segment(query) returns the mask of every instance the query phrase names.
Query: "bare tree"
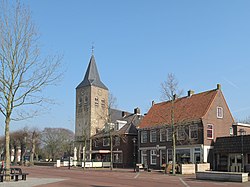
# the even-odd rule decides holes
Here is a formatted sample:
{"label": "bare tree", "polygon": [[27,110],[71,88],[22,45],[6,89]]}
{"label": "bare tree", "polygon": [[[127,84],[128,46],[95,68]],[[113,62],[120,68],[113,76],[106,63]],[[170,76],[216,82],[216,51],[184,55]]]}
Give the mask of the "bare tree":
{"label": "bare tree", "polygon": [[31,19],[30,11],[17,1],[14,5],[9,5],[8,1],[2,0],[0,4],[0,51],[0,111],[5,118],[5,134],[6,142],[5,146],[6,152],[6,164],[7,174],[9,171],[10,166],[9,135],[9,127],[11,120],[20,120],[36,116],[38,111],[34,111],[31,113],[27,113],[32,109],[26,110],[23,109],[24,106],[33,105],[41,105],[46,99],[42,96],[42,91],[46,86],[54,84],[59,79],[60,75],[58,71],[60,57],[50,57],[44,58],[40,55],[40,51],[38,45],[38,35],[34,24]]}
{"label": "bare tree", "polygon": [[[172,169],[173,175],[175,175],[176,159],[176,130],[174,123],[175,125],[175,112],[174,103],[176,98],[180,95],[181,95],[182,91],[179,91],[178,88],[178,82],[174,74],[170,73],[171,74],[168,74],[167,80],[162,83],[161,82],[162,94],[162,99],[164,100],[171,101],[171,120],[172,138]],[[178,96],[177,94],[178,91]]]}
{"label": "bare tree", "polygon": [[65,152],[69,152],[68,151],[72,145],[71,143],[73,142],[74,138],[74,133],[71,131],[67,129],[59,128],[45,128],[42,133],[41,137],[41,141],[42,139],[44,149],[47,153],[47,157],[53,159],[53,161],[57,159],[57,158],[61,158],[63,156]]}
{"label": "bare tree", "polygon": [[245,119],[241,120],[238,121],[240,122],[250,124],[250,116],[246,117]]}
{"label": "bare tree", "polygon": [[30,147],[30,164],[33,165],[34,163],[34,156],[36,153],[37,148],[40,143],[40,139],[41,133],[38,129],[31,129],[33,130],[29,130],[29,135],[30,139],[29,137]]}
{"label": "bare tree", "polygon": [[[10,134],[10,145],[14,151],[14,164],[17,164],[18,158],[18,156],[20,156],[20,161],[22,165],[24,162],[24,157],[28,148],[28,141],[27,141],[29,137],[28,136],[28,128],[25,127],[24,129],[18,130],[11,133]],[[18,155],[19,154],[18,151],[21,150],[21,155]]]}

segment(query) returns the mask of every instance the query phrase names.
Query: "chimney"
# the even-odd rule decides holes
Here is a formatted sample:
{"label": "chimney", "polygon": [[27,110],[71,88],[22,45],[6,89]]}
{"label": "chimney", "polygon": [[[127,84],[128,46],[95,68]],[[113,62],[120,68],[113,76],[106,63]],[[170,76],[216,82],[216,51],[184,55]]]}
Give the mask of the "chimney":
{"label": "chimney", "polygon": [[221,84],[217,84],[217,90],[221,90]]}
{"label": "chimney", "polygon": [[134,109],[134,114],[140,114],[140,109],[138,107]]}
{"label": "chimney", "polygon": [[173,97],[174,102],[177,98],[177,95],[175,93],[173,96]]}
{"label": "chimney", "polygon": [[127,114],[127,112],[123,111],[122,112],[122,118],[124,118]]}
{"label": "chimney", "polygon": [[155,102],[153,99],[152,103],[152,107],[155,103]]}
{"label": "chimney", "polygon": [[193,90],[189,90],[188,93],[188,97],[191,97],[194,93],[194,91]]}

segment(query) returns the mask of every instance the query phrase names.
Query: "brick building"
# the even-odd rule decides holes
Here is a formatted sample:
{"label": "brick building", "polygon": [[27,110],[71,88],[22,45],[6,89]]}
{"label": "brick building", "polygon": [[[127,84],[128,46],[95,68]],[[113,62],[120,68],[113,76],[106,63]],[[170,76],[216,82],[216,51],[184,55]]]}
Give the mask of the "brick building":
{"label": "brick building", "polygon": [[[108,126],[102,130],[102,131],[91,137],[92,143],[93,141],[92,148],[92,157],[93,161],[98,161],[111,162],[111,150],[112,148],[113,167],[120,167],[125,168],[132,167],[137,161],[137,136],[138,134],[137,127],[140,121],[144,117],[140,113],[139,108],[134,109],[134,113],[122,112],[122,116],[118,119],[117,119],[111,124],[107,124]],[[112,145],[110,144],[112,140]]]}
{"label": "brick building", "polygon": [[[221,86],[218,84],[216,89],[196,94],[192,91],[189,91],[187,96],[170,101],[154,104],[150,109],[139,125],[138,137],[139,157],[139,162],[153,169],[159,169],[161,165],[172,161],[172,132],[175,132],[176,136],[176,159],[177,163],[191,163],[206,162],[213,163],[213,153],[214,143],[217,137],[226,136],[230,135],[230,131],[234,122],[233,118],[221,90]],[[173,131],[171,125],[171,109],[173,105],[174,111],[174,126]]]}
{"label": "brick building", "polygon": [[219,171],[244,172],[250,172],[250,124],[237,123],[233,125],[233,130],[230,135],[231,136],[217,138],[217,139],[214,146],[214,159],[215,157],[214,169]]}

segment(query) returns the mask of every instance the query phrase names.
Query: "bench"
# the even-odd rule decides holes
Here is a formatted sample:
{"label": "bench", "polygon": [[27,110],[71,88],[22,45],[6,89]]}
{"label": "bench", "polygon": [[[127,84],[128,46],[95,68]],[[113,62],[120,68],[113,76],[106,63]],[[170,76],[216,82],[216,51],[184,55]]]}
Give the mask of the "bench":
{"label": "bench", "polygon": [[22,176],[22,180],[26,180],[26,176],[30,173],[23,173],[21,168],[10,168],[11,171],[10,174],[13,180],[14,177],[16,182],[17,180],[18,182],[18,176]]}
{"label": "bench", "polygon": [[206,171],[202,172],[196,172],[196,179],[207,180],[223,181],[226,182],[247,182],[248,180],[248,173],[233,172],[229,172],[211,171]]}
{"label": "bench", "polygon": [[26,175],[27,177],[28,173],[23,173],[21,168],[10,168],[10,174],[6,174],[6,169],[2,169],[0,175],[0,182],[3,182],[4,178],[5,177],[9,176],[16,181],[20,180],[19,179],[19,176],[22,176],[22,180],[26,180]]}

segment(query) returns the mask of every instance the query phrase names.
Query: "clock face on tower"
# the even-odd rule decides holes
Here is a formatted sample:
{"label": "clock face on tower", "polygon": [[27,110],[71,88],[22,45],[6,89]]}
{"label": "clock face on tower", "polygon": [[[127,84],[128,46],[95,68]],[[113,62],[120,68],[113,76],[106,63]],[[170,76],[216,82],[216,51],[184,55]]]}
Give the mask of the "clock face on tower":
{"label": "clock face on tower", "polygon": [[102,90],[100,89],[98,89],[98,95],[101,96],[102,94]]}

